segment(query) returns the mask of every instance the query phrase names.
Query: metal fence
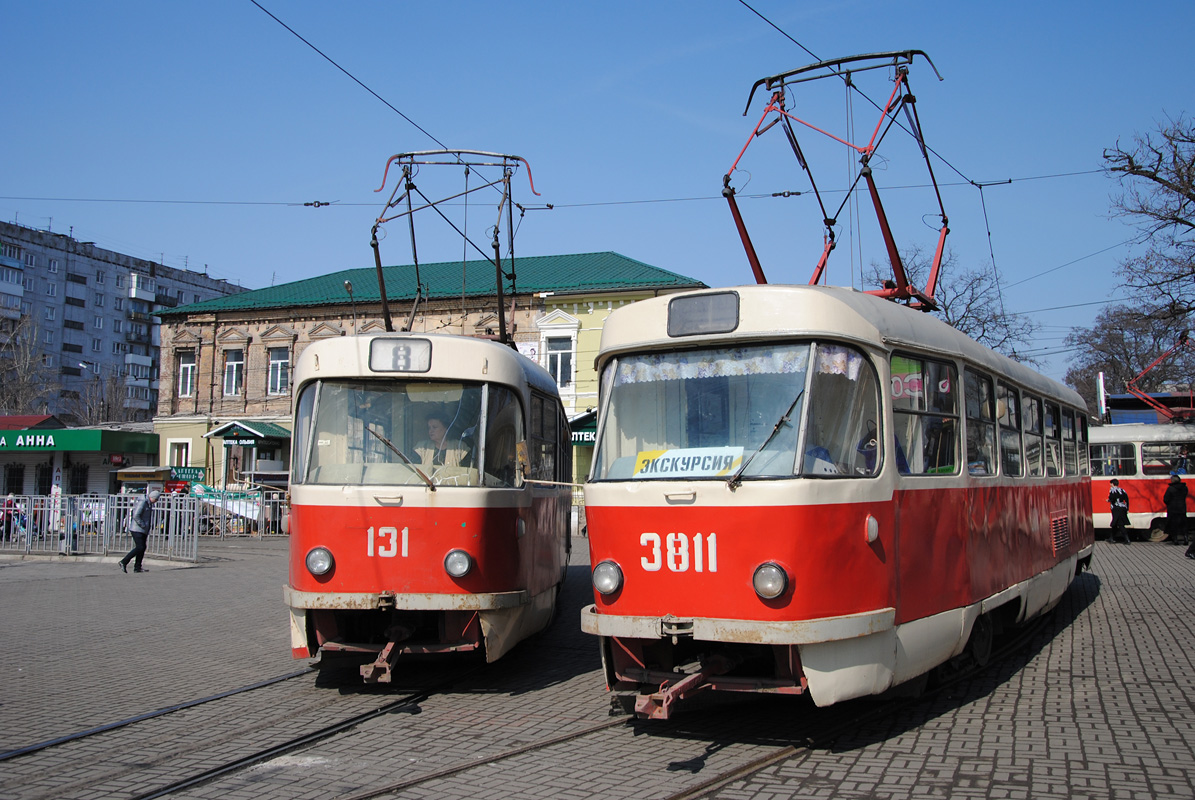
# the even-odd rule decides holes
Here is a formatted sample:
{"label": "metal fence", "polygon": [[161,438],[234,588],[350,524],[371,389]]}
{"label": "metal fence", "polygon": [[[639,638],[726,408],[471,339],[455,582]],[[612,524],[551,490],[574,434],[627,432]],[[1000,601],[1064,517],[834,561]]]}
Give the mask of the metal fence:
{"label": "metal fence", "polygon": [[[135,505],[142,497],[138,494],[107,495],[15,496],[12,500],[0,499],[0,554],[23,553],[93,555],[122,555],[133,547],[132,538],[127,531],[127,521]],[[282,493],[252,493],[216,493],[204,495],[163,494],[154,505],[153,522],[147,545],[147,556],[188,561],[197,560],[198,537],[269,536],[284,535],[282,522],[288,510]]]}

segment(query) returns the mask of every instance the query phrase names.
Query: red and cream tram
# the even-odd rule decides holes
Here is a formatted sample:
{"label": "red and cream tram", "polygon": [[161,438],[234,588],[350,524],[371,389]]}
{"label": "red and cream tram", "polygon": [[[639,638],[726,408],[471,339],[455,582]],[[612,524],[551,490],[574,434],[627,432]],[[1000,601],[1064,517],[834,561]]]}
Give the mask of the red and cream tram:
{"label": "red and cream tram", "polygon": [[[1111,479],[1116,478],[1129,497],[1129,519],[1132,527],[1143,535],[1163,527],[1166,510],[1163,498],[1171,473],[1183,476],[1195,471],[1195,425],[1129,423],[1091,427],[1091,459],[1093,520],[1096,528],[1106,529],[1111,527],[1111,515],[1108,500]],[[1188,513],[1195,514],[1195,497],[1187,496]]]}
{"label": "red and cream tram", "polygon": [[313,343],[298,358],[291,486],[289,586],[284,591],[290,611],[293,656],[357,660],[367,681],[389,681],[398,657],[482,650],[490,662],[550,623],[568,559],[571,489],[552,483],[571,479],[571,437],[555,384],[547,372],[508,346],[454,335],[390,334],[347,337]]}
{"label": "red and cream tram", "polygon": [[695,292],[644,301],[613,312],[604,326],[598,363],[601,396],[595,461],[585,492],[595,603],[582,610],[582,628],[599,637],[607,685],[645,716],[667,717],[675,701],[708,690],[808,694],[818,706],[878,693],[922,675],[968,649],[981,663],[990,651],[993,632],[1053,609],[1092,553],[1091,495],[1084,404],[1077,393],[973,341],[934,317],[869,294],[843,288],[770,285]]}

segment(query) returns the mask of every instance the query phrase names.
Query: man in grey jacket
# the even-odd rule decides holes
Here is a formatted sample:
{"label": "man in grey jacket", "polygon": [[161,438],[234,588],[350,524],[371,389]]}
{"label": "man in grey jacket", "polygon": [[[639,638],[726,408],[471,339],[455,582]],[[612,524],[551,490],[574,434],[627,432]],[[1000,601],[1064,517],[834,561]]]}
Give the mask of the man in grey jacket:
{"label": "man in grey jacket", "polygon": [[142,561],[147,548],[147,541],[152,525],[153,504],[160,496],[160,491],[152,490],[138,501],[129,517],[128,528],[134,542],[134,547],[119,563],[120,568],[126,573],[129,560],[134,560],[134,572],[144,572]]}

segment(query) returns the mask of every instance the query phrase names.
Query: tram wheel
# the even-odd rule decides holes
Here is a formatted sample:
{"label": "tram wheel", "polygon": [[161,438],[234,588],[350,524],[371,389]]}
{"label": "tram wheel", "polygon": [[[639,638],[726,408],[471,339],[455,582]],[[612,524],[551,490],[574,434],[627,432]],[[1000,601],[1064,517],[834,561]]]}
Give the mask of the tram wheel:
{"label": "tram wheel", "polygon": [[982,667],[987,665],[991,657],[995,628],[991,615],[985,613],[980,615],[974,623],[968,645],[968,652],[976,663]]}

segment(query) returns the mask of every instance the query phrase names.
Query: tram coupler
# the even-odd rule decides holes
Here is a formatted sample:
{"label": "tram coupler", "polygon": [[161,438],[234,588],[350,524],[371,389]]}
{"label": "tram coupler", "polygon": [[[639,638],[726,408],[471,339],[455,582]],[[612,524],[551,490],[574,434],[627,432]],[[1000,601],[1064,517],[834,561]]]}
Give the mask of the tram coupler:
{"label": "tram coupler", "polygon": [[635,716],[651,719],[668,719],[674,704],[677,700],[711,687],[707,681],[711,677],[724,674],[734,667],[735,662],[722,656],[715,656],[706,661],[701,662],[700,668],[674,683],[663,683],[657,693],[639,695],[635,701]]}
{"label": "tram coupler", "polygon": [[393,675],[393,669],[401,652],[397,647],[397,642],[392,640],[385,645],[374,662],[360,666],[360,672],[365,683],[390,683]]}

